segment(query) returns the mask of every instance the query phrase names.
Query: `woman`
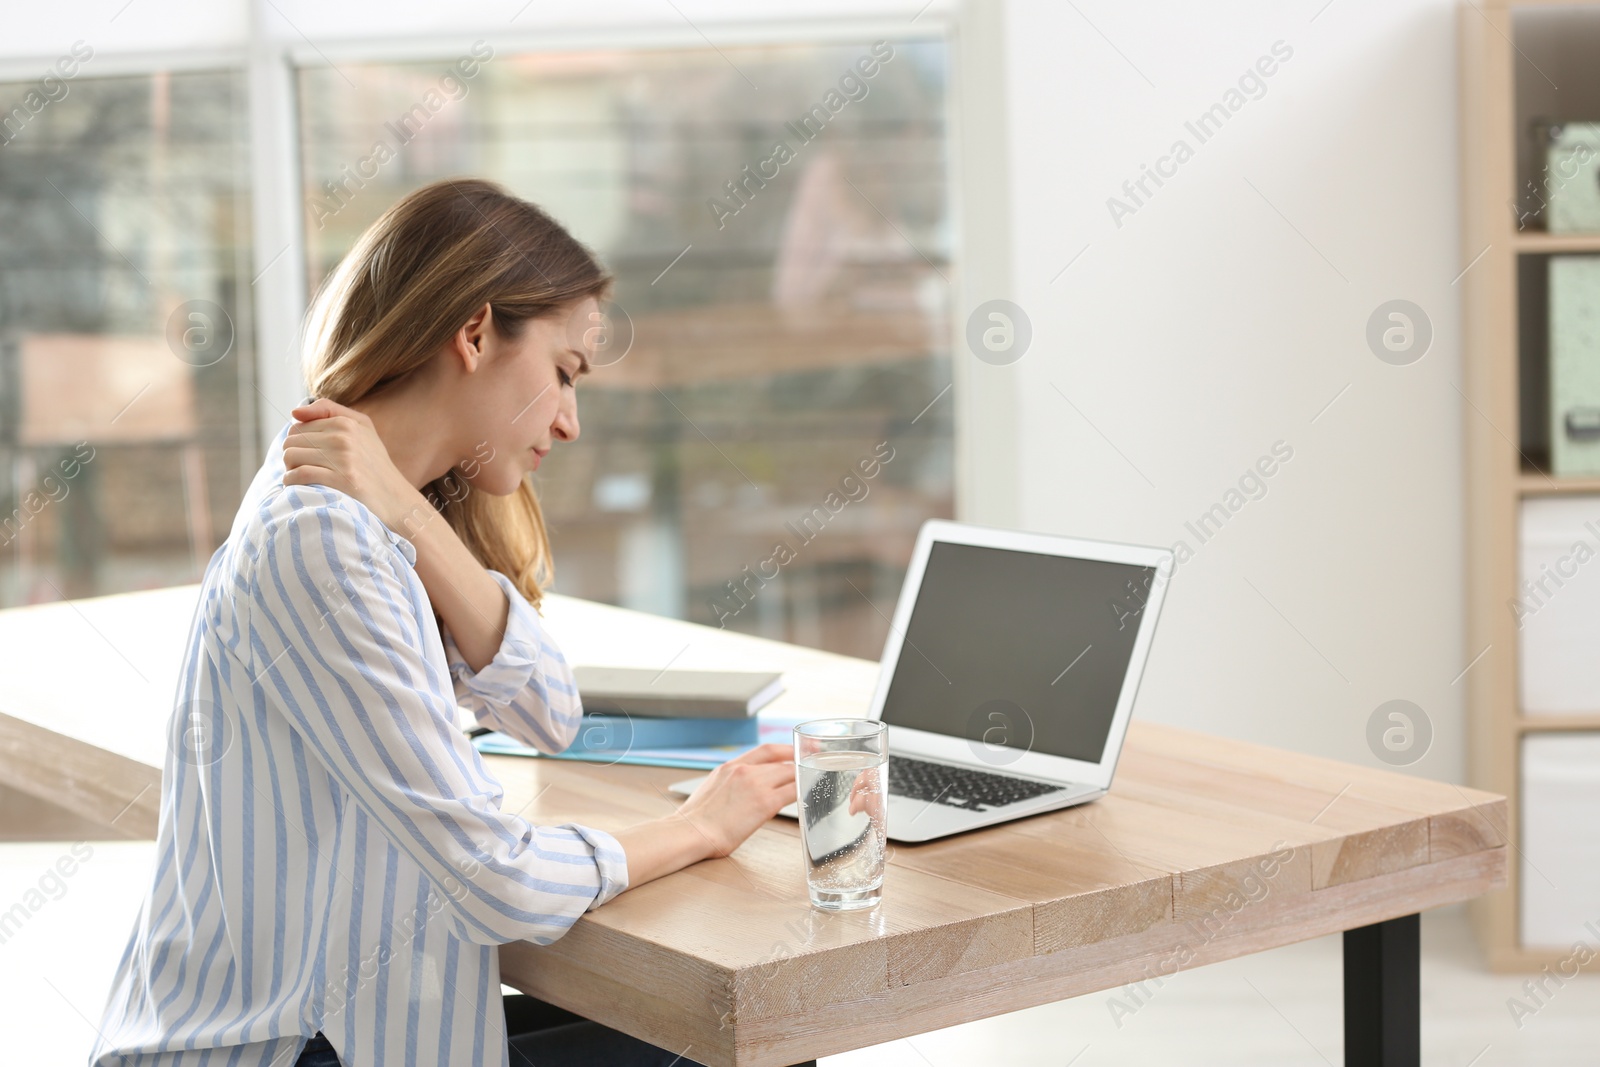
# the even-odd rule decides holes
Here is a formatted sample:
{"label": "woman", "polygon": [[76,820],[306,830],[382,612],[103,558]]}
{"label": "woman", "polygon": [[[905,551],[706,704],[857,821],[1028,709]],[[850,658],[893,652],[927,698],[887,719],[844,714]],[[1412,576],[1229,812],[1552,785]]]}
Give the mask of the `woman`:
{"label": "woman", "polygon": [[545,213],[484,181],[443,181],[412,193],[375,222],[326,282],[311,312],[306,372],[316,399],[280,432],[205,575],[179,686],[163,780],[155,874],[114,980],[93,1064],[294,1065],[673,1063],[672,1054],[524,997],[514,1014],[540,1029],[508,1045],[496,946],[519,939],[547,943],[615,895],[702,859],[728,854],[794,796],[794,770],[781,745],[766,745],[723,767],[675,814],[613,834],[578,825],[536,826],[500,808],[502,792],[455,720],[458,703],[481,723],[552,753],[572,741],[582,711],[570,670],[536,613],[552,565],[538,502],[526,477],[555,444],[579,437],[575,386],[593,354],[587,329],[611,281],[587,251]]}

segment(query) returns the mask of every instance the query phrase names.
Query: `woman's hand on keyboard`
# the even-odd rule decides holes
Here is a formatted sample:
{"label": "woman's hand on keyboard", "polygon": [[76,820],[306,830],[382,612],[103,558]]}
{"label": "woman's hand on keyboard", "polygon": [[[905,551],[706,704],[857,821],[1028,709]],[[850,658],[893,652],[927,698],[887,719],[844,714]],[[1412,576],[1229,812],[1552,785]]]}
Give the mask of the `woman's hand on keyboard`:
{"label": "woman's hand on keyboard", "polygon": [[630,889],[704,859],[726,857],[785,806],[797,801],[792,747],[774,743],[762,745],[716,768],[674,814],[623,830],[614,835],[626,854]]}
{"label": "woman's hand on keyboard", "polygon": [[720,858],[731,853],[758,828],[772,818],[786,805],[797,802],[792,747],[785,744],[772,743],[762,745],[718,767],[681,807],[677,815],[687,820],[703,835],[709,848],[708,858]]}

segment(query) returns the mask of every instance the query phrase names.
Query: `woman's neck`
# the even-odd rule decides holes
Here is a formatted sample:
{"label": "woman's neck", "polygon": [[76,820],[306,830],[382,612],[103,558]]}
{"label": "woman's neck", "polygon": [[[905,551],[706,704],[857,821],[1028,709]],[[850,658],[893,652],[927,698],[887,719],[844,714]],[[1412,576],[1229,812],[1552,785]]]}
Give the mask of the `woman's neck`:
{"label": "woman's neck", "polygon": [[414,488],[421,489],[453,468],[459,458],[443,431],[450,423],[435,406],[421,403],[415,389],[402,388],[385,391],[348,405],[369,417],[393,464]]}

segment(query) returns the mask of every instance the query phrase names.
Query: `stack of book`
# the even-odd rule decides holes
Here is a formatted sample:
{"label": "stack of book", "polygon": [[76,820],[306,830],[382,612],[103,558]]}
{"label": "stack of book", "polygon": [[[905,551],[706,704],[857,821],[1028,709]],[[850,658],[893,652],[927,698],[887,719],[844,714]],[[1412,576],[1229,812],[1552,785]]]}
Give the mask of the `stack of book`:
{"label": "stack of book", "polygon": [[780,673],[772,672],[634,669],[577,665],[573,671],[584,708],[583,721],[570,747],[560,754],[545,754],[499,732],[478,735],[473,742],[484,753],[543,756],[603,763],[630,763],[708,770],[764,742],[789,742],[794,722],[774,717],[758,717],[757,712],[784,691]]}

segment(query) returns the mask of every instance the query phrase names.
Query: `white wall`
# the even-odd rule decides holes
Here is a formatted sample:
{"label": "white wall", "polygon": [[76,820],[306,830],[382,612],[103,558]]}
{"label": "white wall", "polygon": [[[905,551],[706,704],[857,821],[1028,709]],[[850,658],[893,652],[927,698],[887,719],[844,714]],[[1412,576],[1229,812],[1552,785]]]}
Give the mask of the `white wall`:
{"label": "white wall", "polygon": [[[1014,375],[1020,417],[971,431],[1018,435],[1020,525],[1031,529],[1198,549],[1177,572],[1156,639],[1137,716],[1374,765],[1365,734],[1377,705],[1398,697],[1419,704],[1434,725],[1433,749],[1411,770],[1460,781],[1463,769],[1463,578],[1458,273],[1479,250],[1458,247],[1455,9],[1450,0],[1346,0],[1294,2],[1120,3],[1115,0],[1015,0],[1007,5],[1004,67],[1010,108],[1011,292],[1033,321],[1033,347],[1012,367],[977,366],[974,374]],[[1431,351],[1409,367],[1381,363],[1364,339],[1369,314],[1395,297],[1419,303],[1435,328]],[[1185,528],[1281,439],[1294,455],[1205,546]],[[1206,144],[1184,129],[1280,39],[1293,55]],[[1196,151],[1119,229],[1105,201],[1183,137]]]}

